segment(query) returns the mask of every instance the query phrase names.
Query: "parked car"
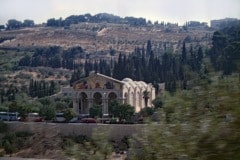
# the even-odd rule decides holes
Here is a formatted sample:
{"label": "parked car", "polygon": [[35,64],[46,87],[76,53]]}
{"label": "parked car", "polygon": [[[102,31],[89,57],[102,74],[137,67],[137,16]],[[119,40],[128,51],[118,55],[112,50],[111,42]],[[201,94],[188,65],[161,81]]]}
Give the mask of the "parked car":
{"label": "parked car", "polygon": [[44,120],[40,115],[39,117],[39,113],[28,113],[26,117],[25,118],[21,117],[20,120],[20,121],[35,122],[43,122]]}
{"label": "parked car", "polygon": [[74,117],[70,120],[69,121],[68,123],[77,123],[81,122],[78,117]]}
{"label": "parked car", "polygon": [[96,120],[93,118],[82,118],[81,121],[81,123],[96,123]]}
{"label": "parked car", "polygon": [[57,123],[67,123],[65,122],[72,123],[76,123],[80,122],[78,118],[79,117],[73,117],[71,120],[67,121],[66,120],[64,116],[64,113],[60,112],[56,113],[56,115],[54,119],[54,122]]}
{"label": "parked car", "polygon": [[97,121],[99,123],[109,124],[110,122],[110,118],[98,118]]}

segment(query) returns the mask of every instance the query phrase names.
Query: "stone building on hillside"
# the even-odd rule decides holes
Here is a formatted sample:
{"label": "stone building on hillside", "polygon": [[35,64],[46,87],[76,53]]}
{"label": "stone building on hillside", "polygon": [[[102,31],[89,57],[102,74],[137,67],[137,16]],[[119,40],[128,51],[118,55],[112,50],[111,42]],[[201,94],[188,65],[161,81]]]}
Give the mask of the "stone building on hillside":
{"label": "stone building on hillside", "polygon": [[[104,115],[108,115],[108,109],[109,105],[112,101],[116,100],[121,103],[126,103],[131,105],[135,107],[135,112],[139,112],[142,108],[146,107],[147,102],[147,106],[152,106],[151,102],[155,97],[155,89],[151,84],[147,84],[142,81],[134,81],[130,78],[126,78],[121,81],[98,73],[93,73],[88,77],[84,78],[78,81],[73,84],[73,106],[74,110],[77,114],[84,115],[89,115],[89,109],[94,105],[100,105],[104,108],[102,110]],[[148,97],[146,102],[145,99],[144,95],[147,91]]]}

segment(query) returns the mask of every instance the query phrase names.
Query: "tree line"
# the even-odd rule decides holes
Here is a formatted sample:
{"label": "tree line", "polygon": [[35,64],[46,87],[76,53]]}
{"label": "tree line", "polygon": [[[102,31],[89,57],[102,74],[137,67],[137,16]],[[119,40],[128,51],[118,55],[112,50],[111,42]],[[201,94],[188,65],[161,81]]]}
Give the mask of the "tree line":
{"label": "tree line", "polygon": [[180,88],[186,89],[187,82],[196,75],[190,73],[201,73],[203,69],[202,64],[204,53],[201,46],[191,47],[188,52],[186,48],[185,43],[183,43],[182,52],[181,54],[175,54],[171,52],[162,54],[153,51],[150,39],[147,43],[146,50],[144,46],[141,48],[137,47],[132,54],[128,55],[120,53],[117,60],[112,59],[109,63],[105,60],[95,61],[90,60],[86,60],[84,64],[79,68],[75,70],[72,76],[70,83],[72,83],[75,81],[88,76],[91,71],[97,72],[121,80],[127,77],[139,81],[144,81],[148,83],[152,83],[157,86],[158,83],[166,82],[166,89],[171,91],[175,91],[177,87],[182,87]]}
{"label": "tree line", "polygon": [[[23,21],[24,22],[14,19],[9,19],[6,25],[6,28],[8,30],[15,29],[19,29],[23,27],[33,27],[35,24],[33,20],[31,20],[27,19]],[[4,30],[5,26],[4,26],[2,26]]]}
{"label": "tree line", "polygon": [[29,86],[29,95],[32,97],[37,97],[39,98],[52,95],[56,92],[56,85],[54,81],[47,82],[42,80],[40,81],[35,80],[31,80]]}
{"label": "tree line", "polygon": [[72,24],[77,24],[82,22],[99,23],[103,22],[106,23],[113,23],[124,24],[128,24],[134,26],[143,26],[147,24],[146,20],[145,18],[141,18],[129,17],[121,18],[121,17],[106,13],[98,13],[100,14],[93,15],[89,14],[79,15],[72,15],[64,19],[60,18],[58,19],[52,18],[48,19],[46,24],[47,26],[56,27],[70,26]]}
{"label": "tree line", "polygon": [[78,55],[78,58],[83,58],[85,57],[85,53],[83,53],[83,51],[81,47],[74,47],[67,50],[64,50],[60,47],[56,46],[52,46],[50,47],[36,48],[33,55],[32,56],[27,54],[22,58],[21,58],[19,62],[19,66],[26,66],[35,67],[42,66],[55,68],[59,68],[74,69],[74,67],[76,64],[75,65],[74,60]]}
{"label": "tree line", "polygon": [[229,27],[228,27],[221,30],[214,32],[212,41],[213,46],[209,53],[210,58],[213,65],[216,70],[220,71],[220,70],[224,72],[224,74],[230,74],[233,72],[239,72],[240,70],[239,59],[240,61],[240,25]]}
{"label": "tree line", "polygon": [[[74,70],[73,74],[70,81],[71,84],[76,81],[84,77],[89,76],[90,72],[93,71],[121,80],[126,77],[128,77],[138,81],[144,81],[148,83],[152,83],[157,86],[158,83],[166,82],[166,90],[175,91],[179,87],[186,89],[187,87],[187,82],[196,75],[192,73],[200,73],[204,72],[202,66],[202,61],[204,54],[201,46],[190,46],[190,50],[186,48],[185,42],[183,43],[182,50],[181,54],[176,54],[172,52],[158,53],[158,51],[153,51],[152,43],[149,39],[145,49],[144,45],[142,48],[136,47],[133,53],[129,55],[124,54],[120,53],[117,59],[113,59],[113,58],[109,61],[104,59],[96,60],[86,58],[86,54],[80,46],[64,50],[60,47],[54,46],[43,48],[36,48],[33,55],[26,55],[19,61],[19,66],[28,66],[35,67],[42,66],[56,68],[64,68]],[[84,59],[85,62],[75,63],[76,58]]]}

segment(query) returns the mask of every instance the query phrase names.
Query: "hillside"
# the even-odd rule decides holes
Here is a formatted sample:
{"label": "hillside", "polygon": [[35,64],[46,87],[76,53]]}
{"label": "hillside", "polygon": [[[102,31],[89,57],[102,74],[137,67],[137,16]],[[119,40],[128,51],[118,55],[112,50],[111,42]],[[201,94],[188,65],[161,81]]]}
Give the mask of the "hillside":
{"label": "hillside", "polygon": [[163,45],[167,44],[168,47],[172,47],[175,51],[181,49],[181,45],[183,41],[187,36],[190,41],[207,46],[211,43],[211,38],[213,31],[207,28],[190,28],[186,31],[181,27],[174,25],[165,26],[159,25],[131,26],[128,24],[99,23],[98,23],[91,23],[83,22],[85,23],[73,24],[68,27],[46,27],[40,26],[38,27],[24,28],[17,30],[12,30],[4,31],[0,32],[0,37],[13,37],[13,39],[1,42],[0,47],[29,48],[43,46],[60,46],[64,48],[70,48],[76,46],[81,46],[86,52],[93,53],[103,51],[109,51],[110,47],[117,51],[120,51],[124,53],[129,53],[133,52],[134,48],[138,46],[142,47],[146,44],[147,40],[152,40],[153,45],[157,48],[162,48]]}
{"label": "hillside", "polygon": [[[89,140],[82,136],[66,137],[53,132],[58,129],[42,129],[39,122],[37,126],[44,133],[0,133],[0,154],[13,154],[14,156],[59,159],[69,157],[79,159],[106,159],[115,152],[127,153],[127,159],[207,159],[239,159],[240,125],[239,109],[240,85],[239,71],[240,67],[240,26],[228,27],[218,31],[213,30],[205,26],[185,26],[181,27],[175,24],[155,24],[147,23],[143,25],[126,23],[115,23],[115,20],[103,22],[97,22],[98,18],[102,19],[101,14],[100,17],[85,21],[60,25],[52,18],[45,25],[0,31],[0,111],[19,112],[23,117],[32,112],[37,112],[48,121],[53,119],[58,111],[70,114],[73,107],[72,95],[68,97],[55,97],[62,86],[69,86],[78,80],[88,76],[94,71],[121,80],[127,77],[134,80],[152,83],[156,89],[156,98],[153,102],[153,107],[145,107],[137,114],[144,118],[141,122],[146,127],[140,127],[141,134],[123,138],[124,147],[112,141],[107,141],[108,134],[99,130]],[[164,92],[159,92],[159,83],[164,84]],[[20,123],[28,125],[24,122],[17,122],[18,128]],[[139,123],[138,118],[132,123]],[[65,126],[64,130],[72,131]],[[0,128],[0,132],[8,130]],[[74,17],[66,19],[74,20]],[[143,22],[139,18],[137,22]],[[115,104],[109,104],[109,108]],[[133,19],[129,17],[124,20]],[[121,116],[114,116],[115,119]],[[55,22],[52,26],[50,22]]]}

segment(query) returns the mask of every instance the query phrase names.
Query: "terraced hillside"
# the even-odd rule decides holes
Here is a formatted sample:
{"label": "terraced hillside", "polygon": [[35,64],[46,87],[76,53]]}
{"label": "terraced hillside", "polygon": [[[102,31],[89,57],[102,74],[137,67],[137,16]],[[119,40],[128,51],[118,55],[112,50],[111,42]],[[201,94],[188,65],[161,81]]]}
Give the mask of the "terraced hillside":
{"label": "terraced hillside", "polygon": [[128,53],[133,51],[136,46],[140,46],[141,47],[146,44],[147,40],[151,40],[153,44],[154,48],[163,48],[164,46],[176,50],[181,49],[182,44],[183,40],[186,40],[202,44],[205,46],[210,44],[212,34],[213,30],[206,28],[189,28],[187,31],[180,27],[176,25],[150,25],[138,27],[131,26],[127,24],[93,23],[79,23],[66,28],[62,27],[49,27],[41,26],[30,28],[24,28],[19,30],[1,31],[0,33],[0,37],[11,37],[11,40],[7,40],[0,43],[0,47],[19,47],[26,48],[40,46],[60,46],[65,48],[69,48],[75,46],[81,46],[86,52],[92,53],[102,51],[108,51],[112,48],[117,51]]}

